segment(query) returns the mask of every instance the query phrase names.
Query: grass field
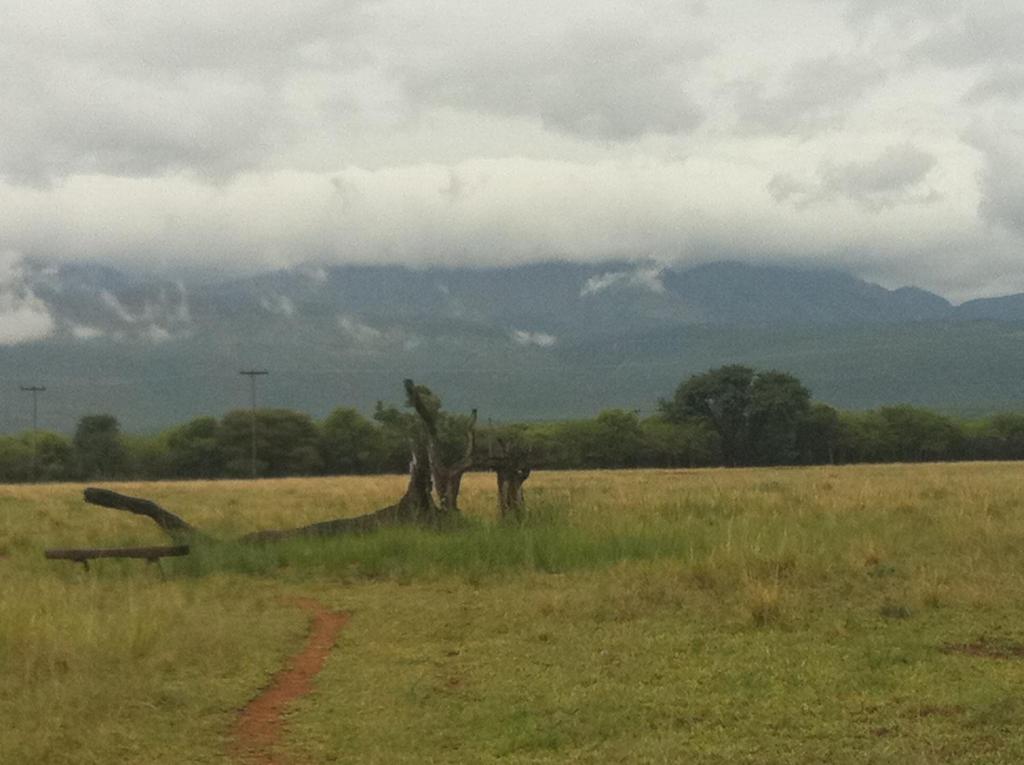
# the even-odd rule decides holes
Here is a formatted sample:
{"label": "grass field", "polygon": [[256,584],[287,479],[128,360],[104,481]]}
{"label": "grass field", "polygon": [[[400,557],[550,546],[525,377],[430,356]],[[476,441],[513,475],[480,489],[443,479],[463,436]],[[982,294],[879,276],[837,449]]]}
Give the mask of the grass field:
{"label": "grass field", "polygon": [[[493,477],[468,475],[462,504],[473,522],[447,533],[398,529],[361,538],[284,544],[252,549],[217,547],[162,564],[166,577],[140,561],[97,561],[91,568],[42,559],[43,547],[167,543],[146,519],[83,504],[79,486],[0,487],[0,763],[221,763],[229,761],[227,737],[239,710],[302,643],[308,621],[288,599],[310,596],[353,615],[313,690],[289,713],[286,746],[293,762],[411,763],[415,762],[1018,763],[1024,759],[1024,467],[1012,463],[795,469],[538,473],[525,486],[535,519],[522,528],[495,528]],[[402,477],[110,486],[154,499],[204,529],[223,536],[370,511],[401,494]]]}

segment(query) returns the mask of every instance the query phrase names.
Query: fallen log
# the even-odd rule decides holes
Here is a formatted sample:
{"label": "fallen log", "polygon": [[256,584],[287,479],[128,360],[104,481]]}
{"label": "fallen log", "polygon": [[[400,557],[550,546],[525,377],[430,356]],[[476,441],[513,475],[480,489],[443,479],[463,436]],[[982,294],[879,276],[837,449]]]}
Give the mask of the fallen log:
{"label": "fallen log", "polygon": [[[289,529],[263,530],[244,535],[232,541],[242,543],[263,543],[303,537],[320,537],[371,532],[384,526],[406,524],[437,525],[435,514],[425,510],[409,493],[398,503],[361,516],[334,519]],[[200,543],[214,544],[226,541],[207,535],[150,500],[129,496],[108,490],[89,487],[84,491],[84,498],[87,503],[109,508],[130,512],[151,518],[175,542],[186,540]],[[168,523],[168,519],[174,519],[178,523]]]}
{"label": "fallen log", "polygon": [[149,500],[129,496],[105,489],[91,487],[84,490],[84,499],[86,503],[124,511],[150,518],[175,541],[182,539],[201,539],[207,536],[179,517]]}
{"label": "fallen log", "polygon": [[[451,466],[445,464],[440,453],[437,424],[439,402],[427,388],[415,385],[412,380],[404,380],[409,405],[414,408],[422,424],[423,438],[410,438],[411,454],[408,485],[404,494],[397,503],[357,517],[332,519],[290,529],[265,530],[247,534],[233,541],[243,543],[264,543],[294,538],[321,537],[366,533],[386,526],[409,525],[436,527],[444,525],[459,517],[457,502],[462,475],[471,467],[475,440],[476,409],[469,419],[466,436],[467,444],[463,458]],[[129,496],[105,489],[91,487],[84,490],[84,502],[151,518],[175,543],[217,543],[223,541],[209,536],[170,511],[147,499]],[[439,503],[434,503],[433,491],[438,493]]]}
{"label": "fallen log", "polygon": [[[245,544],[274,542],[287,539],[309,537],[321,537],[367,533],[386,526],[404,525],[439,526],[449,517],[434,504],[431,493],[431,473],[428,461],[418,458],[418,449],[414,448],[410,468],[409,482],[405,493],[399,502],[364,515],[348,518],[338,518],[289,529],[263,530],[244,535],[232,541]],[[91,487],[84,490],[84,499],[86,503],[149,517],[176,543],[191,542],[202,544],[214,544],[226,541],[211,537],[151,500],[125,495],[110,490]]]}

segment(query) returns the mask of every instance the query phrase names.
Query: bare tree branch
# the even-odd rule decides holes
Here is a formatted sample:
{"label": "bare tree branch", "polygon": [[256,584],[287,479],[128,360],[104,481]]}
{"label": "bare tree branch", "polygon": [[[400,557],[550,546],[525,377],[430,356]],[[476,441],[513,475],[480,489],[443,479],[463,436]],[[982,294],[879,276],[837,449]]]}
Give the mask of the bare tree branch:
{"label": "bare tree branch", "polygon": [[461,475],[471,468],[474,463],[474,454],[476,443],[475,425],[477,420],[477,409],[472,409],[467,429],[466,446],[462,459],[451,467],[451,471],[457,472]]}
{"label": "bare tree branch", "polygon": [[127,496],[110,490],[90,487],[84,490],[84,499],[86,503],[128,512],[150,518],[174,541],[183,541],[189,539],[203,539],[207,536],[179,517],[149,500]]}

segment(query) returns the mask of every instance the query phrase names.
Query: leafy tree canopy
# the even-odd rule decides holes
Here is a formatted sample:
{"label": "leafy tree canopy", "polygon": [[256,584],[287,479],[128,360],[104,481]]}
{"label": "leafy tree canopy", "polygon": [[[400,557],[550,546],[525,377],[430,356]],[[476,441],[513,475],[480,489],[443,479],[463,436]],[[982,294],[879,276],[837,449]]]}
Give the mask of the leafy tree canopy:
{"label": "leafy tree canopy", "polygon": [[798,430],[810,407],[810,393],[794,376],[779,371],[758,371],[742,365],[727,365],[692,377],[680,384],[672,399],[661,401],[660,408],[665,421],[678,424],[693,420],[704,422],[719,435],[723,458],[727,464],[775,464],[795,462],[798,452]]}

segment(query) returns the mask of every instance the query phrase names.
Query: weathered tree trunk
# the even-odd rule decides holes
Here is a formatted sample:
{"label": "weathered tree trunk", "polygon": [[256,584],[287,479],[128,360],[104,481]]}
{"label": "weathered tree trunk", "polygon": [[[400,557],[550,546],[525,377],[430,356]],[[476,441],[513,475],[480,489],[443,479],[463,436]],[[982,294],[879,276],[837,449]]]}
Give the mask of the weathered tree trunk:
{"label": "weathered tree trunk", "polygon": [[499,520],[505,523],[518,523],[524,521],[526,510],[523,489],[523,485],[531,473],[530,452],[520,444],[497,439],[497,455],[492,452],[490,463],[497,477]]}
{"label": "weathered tree trunk", "polygon": [[441,455],[437,424],[437,410],[425,398],[423,390],[415,385],[412,380],[406,379],[404,383],[410,404],[414,407],[424,426],[427,452],[434,488],[437,494],[441,512],[447,515],[458,514],[458,498],[464,473],[472,467],[475,444],[475,425],[477,417],[477,409],[472,410],[466,438],[467,444],[462,458],[451,466],[446,465]]}
{"label": "weathered tree trunk", "polygon": [[526,512],[523,489],[523,484],[531,472],[529,468],[515,469],[496,468],[498,489],[499,518],[502,522],[517,523],[524,520]]}
{"label": "weathered tree trunk", "polygon": [[365,533],[387,526],[406,525],[437,526],[441,521],[440,515],[432,500],[430,470],[416,454],[415,448],[410,466],[409,482],[405,494],[396,504],[385,507],[371,513],[351,518],[334,519],[292,529],[259,531],[240,537],[240,542],[267,542],[304,537],[318,537]]}

